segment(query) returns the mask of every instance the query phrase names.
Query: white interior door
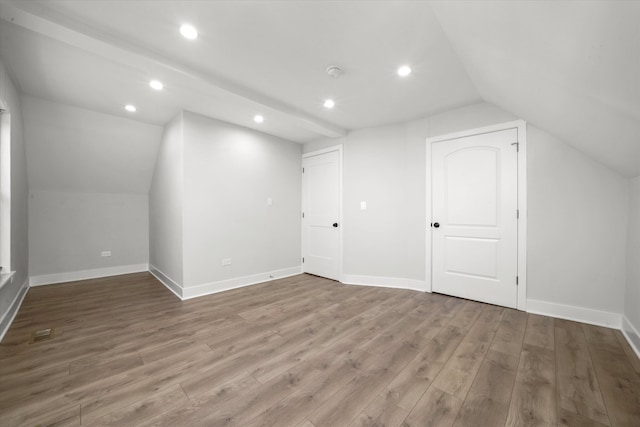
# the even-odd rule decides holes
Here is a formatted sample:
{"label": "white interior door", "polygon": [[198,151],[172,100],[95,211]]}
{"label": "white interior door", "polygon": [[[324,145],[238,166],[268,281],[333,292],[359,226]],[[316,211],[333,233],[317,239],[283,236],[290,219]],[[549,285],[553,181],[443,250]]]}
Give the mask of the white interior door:
{"label": "white interior door", "polygon": [[432,291],[508,307],[517,307],[517,143],[517,129],[499,131],[432,143]]}
{"label": "white interior door", "polygon": [[340,280],[340,196],[341,151],[337,150],[313,155],[304,155],[303,160],[302,194],[303,210],[302,228],[303,271],[309,273],[336,280]]}

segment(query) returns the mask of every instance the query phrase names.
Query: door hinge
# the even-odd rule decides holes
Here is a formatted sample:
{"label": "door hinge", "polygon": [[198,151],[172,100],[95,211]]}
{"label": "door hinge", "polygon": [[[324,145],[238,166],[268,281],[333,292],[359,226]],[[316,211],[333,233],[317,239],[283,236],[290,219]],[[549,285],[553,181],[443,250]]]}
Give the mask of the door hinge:
{"label": "door hinge", "polygon": [[516,147],[517,152],[519,152],[519,142],[515,142],[511,143],[512,147],[514,144]]}
{"label": "door hinge", "polygon": [[305,168],[302,168],[302,172],[304,175],[305,171]]}
{"label": "door hinge", "polygon": [[302,259],[302,263],[306,262],[305,261],[303,256]]}
{"label": "door hinge", "polygon": [[305,215],[303,211],[302,214],[302,218],[305,218]]}
{"label": "door hinge", "polygon": [[519,218],[519,209],[517,209],[517,215],[516,216],[518,220]]}
{"label": "door hinge", "polygon": [[516,276],[516,284],[518,287],[519,283],[519,276]]}

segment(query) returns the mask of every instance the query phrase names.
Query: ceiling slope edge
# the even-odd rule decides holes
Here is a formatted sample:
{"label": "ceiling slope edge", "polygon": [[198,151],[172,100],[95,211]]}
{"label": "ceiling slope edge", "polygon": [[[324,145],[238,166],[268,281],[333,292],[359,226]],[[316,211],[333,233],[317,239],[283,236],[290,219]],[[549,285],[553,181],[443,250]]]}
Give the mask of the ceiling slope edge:
{"label": "ceiling slope edge", "polygon": [[280,101],[203,71],[188,67],[145,49],[70,20],[59,17],[53,18],[45,15],[39,10],[37,14],[19,7],[12,3],[3,2],[0,14],[1,19],[58,41],[102,57],[117,63],[143,69],[160,66],[201,84],[207,85],[254,104],[264,111],[271,111],[284,115],[301,127],[322,137],[337,138],[346,135],[347,130],[316,118]]}

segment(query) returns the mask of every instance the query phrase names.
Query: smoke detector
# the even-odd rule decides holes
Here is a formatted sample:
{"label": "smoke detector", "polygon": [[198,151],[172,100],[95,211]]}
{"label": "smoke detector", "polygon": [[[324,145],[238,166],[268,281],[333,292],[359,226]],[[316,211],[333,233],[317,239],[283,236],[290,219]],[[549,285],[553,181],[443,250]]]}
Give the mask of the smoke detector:
{"label": "smoke detector", "polygon": [[341,67],[334,65],[330,65],[332,66],[327,67],[326,71],[328,75],[335,79],[342,75],[343,71]]}

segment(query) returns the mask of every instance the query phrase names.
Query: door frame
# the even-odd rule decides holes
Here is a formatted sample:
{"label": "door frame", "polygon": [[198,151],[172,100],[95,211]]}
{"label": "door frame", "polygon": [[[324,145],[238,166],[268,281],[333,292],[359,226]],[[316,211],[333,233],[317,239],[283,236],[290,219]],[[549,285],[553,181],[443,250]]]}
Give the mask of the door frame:
{"label": "door frame", "polygon": [[[338,230],[339,241],[338,256],[338,281],[342,283],[343,279],[343,230],[344,226],[343,219],[343,144],[332,146],[326,148],[304,153],[302,154],[301,163],[306,158],[329,153],[336,151],[339,153],[339,165],[338,163],[339,172],[338,183],[339,187],[338,192],[339,202],[338,207],[339,211],[338,218],[339,225]],[[304,223],[301,223],[302,228],[301,233],[301,261],[304,256],[305,245],[304,236]],[[301,216],[304,209],[304,194],[301,194]],[[301,270],[304,274],[304,263],[301,262]],[[304,192],[304,186],[301,186],[301,193]],[[301,176],[302,174],[302,164],[301,166]]]}
{"label": "door frame", "polygon": [[432,272],[432,230],[430,226],[432,219],[432,143],[440,142],[510,129],[516,129],[518,137],[517,175],[518,179],[517,188],[517,208],[519,212],[519,218],[517,226],[517,266],[518,284],[516,309],[526,311],[527,267],[527,162],[526,124],[525,120],[518,120],[432,137],[426,138],[426,198],[425,263],[426,269],[425,273],[426,291],[432,292],[433,281]]}

